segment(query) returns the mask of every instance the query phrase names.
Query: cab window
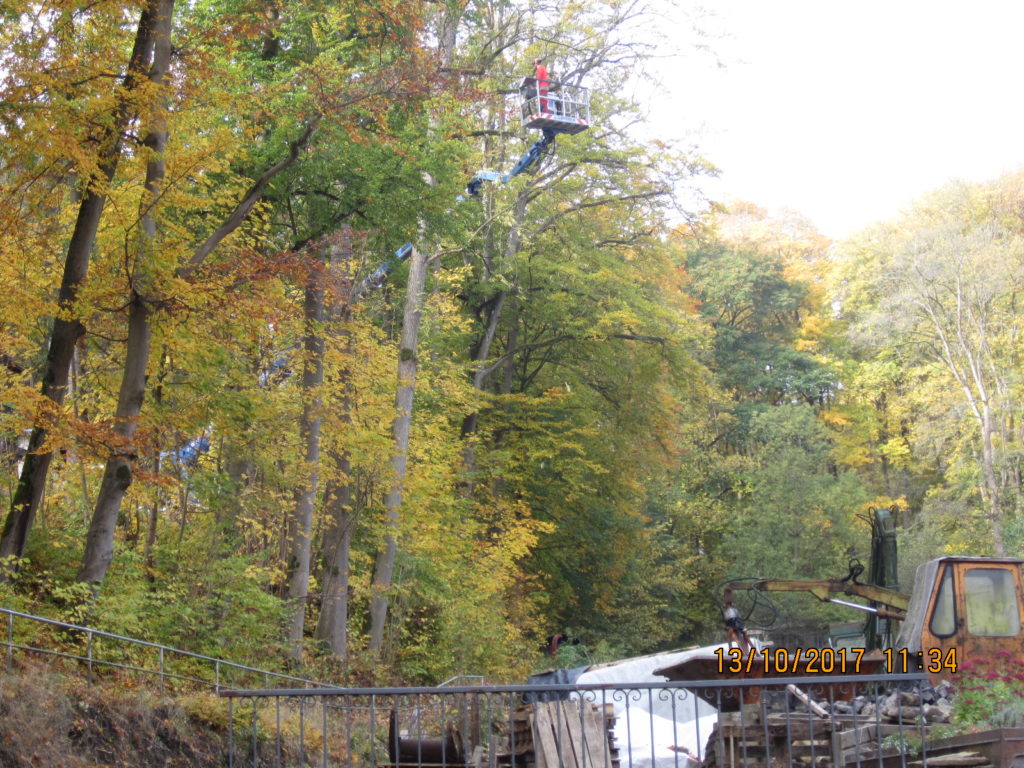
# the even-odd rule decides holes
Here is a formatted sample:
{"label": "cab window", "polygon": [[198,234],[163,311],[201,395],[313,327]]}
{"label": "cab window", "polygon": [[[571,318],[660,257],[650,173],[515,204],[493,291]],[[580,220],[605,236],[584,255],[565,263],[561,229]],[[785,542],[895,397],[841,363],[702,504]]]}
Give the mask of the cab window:
{"label": "cab window", "polygon": [[964,579],[966,618],[969,633],[978,636],[1016,636],[1020,631],[1020,619],[1013,573],[1009,570],[990,568],[973,568],[967,570]]}
{"label": "cab window", "polygon": [[955,634],[956,624],[956,617],[952,568],[947,565],[943,569],[941,580],[929,626],[931,633],[938,637],[947,637]]}

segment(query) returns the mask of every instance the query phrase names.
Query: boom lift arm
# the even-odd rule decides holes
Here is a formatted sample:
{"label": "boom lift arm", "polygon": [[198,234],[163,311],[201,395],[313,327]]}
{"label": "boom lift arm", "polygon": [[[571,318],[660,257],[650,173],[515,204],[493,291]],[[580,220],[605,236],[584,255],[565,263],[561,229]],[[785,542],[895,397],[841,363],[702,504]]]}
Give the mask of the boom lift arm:
{"label": "boom lift arm", "polygon": [[[553,144],[559,133],[575,134],[590,128],[590,109],[589,90],[583,87],[560,83],[550,83],[551,93],[542,95],[535,89],[531,92],[524,87],[520,91],[523,126],[528,129],[541,131],[542,136],[531,145],[509,172],[502,174],[484,169],[476,173],[467,184],[464,195],[457,196],[456,202],[460,203],[471,197],[478,197],[484,182],[500,182],[505,185],[513,178],[528,170],[538,162],[548,147]],[[408,257],[412,250],[412,244],[408,242],[400,247],[391,258],[384,262],[357,287],[354,294],[356,300],[369,290],[379,288],[397,266]]]}

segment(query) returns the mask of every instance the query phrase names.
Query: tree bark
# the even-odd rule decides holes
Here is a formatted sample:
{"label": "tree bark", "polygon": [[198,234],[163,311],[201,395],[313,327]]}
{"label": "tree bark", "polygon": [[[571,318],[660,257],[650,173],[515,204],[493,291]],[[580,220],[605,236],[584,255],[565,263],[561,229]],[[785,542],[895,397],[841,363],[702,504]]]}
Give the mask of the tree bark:
{"label": "tree bark", "polygon": [[[91,253],[106,200],[106,190],[115,175],[122,151],[124,133],[132,116],[130,98],[141,80],[154,50],[155,34],[153,22],[157,13],[158,0],[152,0],[141,13],[132,52],[111,123],[100,138],[100,146],[107,148],[96,179],[84,185],[85,190],[67,252],[58,302],[63,311],[74,313],[78,291],[86,277]],[[70,366],[76,345],[86,329],[73,313],[70,318],[57,317],[52,328],[42,382],[42,394],[54,404],[54,413],[43,416],[33,430],[19,480],[0,539],[0,557],[21,557],[36,514],[40,506],[52,455],[45,447],[48,431],[47,419],[54,418],[65,400]],[[0,572],[0,579],[7,577]]]}
{"label": "tree bark", "polygon": [[151,310],[145,297],[133,291],[129,313],[129,335],[125,363],[115,418],[114,431],[117,441],[107,462],[87,536],[82,564],[78,574],[79,581],[97,585],[102,581],[112,561],[116,523],[124,495],[132,480],[132,468],[137,458],[133,440],[144,396],[151,335],[150,316]]}
{"label": "tree bark", "polygon": [[989,514],[991,518],[994,550],[995,554],[1001,557],[1006,555],[1004,535],[1005,514],[1002,503],[1002,485],[996,477],[995,465],[996,460],[992,437],[993,433],[993,420],[989,404],[986,399],[982,404],[983,416],[981,425],[982,437],[982,469],[989,492]]}
{"label": "tree bark", "polygon": [[[157,540],[160,512],[163,494],[158,487],[155,499],[149,509],[147,531],[143,549],[143,560],[147,581],[152,584],[155,571],[154,550]],[[153,471],[155,475],[160,475],[162,466],[161,451],[163,443],[158,429],[156,444],[156,455],[154,461]],[[164,365],[161,359],[160,372],[157,377],[158,383],[154,395],[155,400],[158,406],[162,403],[162,382]]]}
{"label": "tree bark", "polygon": [[[165,118],[166,98],[160,96],[161,104],[155,106],[153,124],[143,143],[151,153],[147,164],[142,203],[138,261],[130,299],[126,355],[115,418],[114,433],[117,441],[107,462],[86,540],[86,546],[78,576],[79,581],[97,585],[102,581],[112,561],[116,523],[124,495],[131,482],[133,466],[137,458],[133,440],[145,395],[147,371],[152,337],[150,284],[157,236],[154,212],[164,180],[166,166],[164,154],[168,137]],[[160,0],[152,24],[155,43],[153,61],[149,80],[159,88],[165,86],[170,65],[171,47],[170,38],[175,0]]]}
{"label": "tree bark", "polygon": [[393,424],[393,448],[392,463],[394,474],[392,487],[385,500],[386,522],[387,527],[384,546],[376,558],[371,597],[369,650],[378,655],[383,645],[384,630],[388,611],[388,591],[392,583],[392,576],[397,553],[397,541],[404,482],[406,476],[409,439],[413,406],[417,357],[418,332],[421,316],[421,296],[425,282],[426,260],[416,248],[411,256],[401,335],[398,368],[398,389],[396,395],[396,414]]}
{"label": "tree bark", "polygon": [[312,526],[320,472],[320,440],[322,417],[322,388],[324,377],[324,277],[321,271],[313,270],[307,279],[304,300],[304,317],[305,335],[303,343],[304,354],[301,393],[303,405],[300,420],[300,431],[304,448],[302,484],[297,491],[294,512],[289,525],[288,589],[287,596],[291,616],[288,636],[290,657],[297,659],[301,658],[305,611],[309,588]]}
{"label": "tree bark", "polygon": [[[352,508],[351,457],[346,449],[328,453],[333,465],[333,478],[325,491],[325,511],[328,523],[324,538],[321,609],[314,637],[326,642],[332,653],[340,660],[347,658],[348,644],[347,629],[349,610],[349,575],[351,544],[356,515]],[[338,300],[332,315],[332,321],[341,323],[338,338],[346,361],[350,361],[354,352],[352,336],[347,324],[351,319],[352,290],[351,257],[350,252],[343,268]],[[352,420],[352,387],[351,374],[347,362],[339,374],[342,395],[339,405],[341,423],[348,425]]]}
{"label": "tree bark", "polygon": [[352,487],[347,477],[350,470],[350,455],[346,451],[335,459],[335,468],[339,475],[339,479],[330,483],[325,494],[325,502],[329,525],[324,541],[324,566],[321,610],[315,632],[315,637],[326,642],[335,656],[343,661],[347,657],[348,645],[347,628],[349,609],[348,595],[351,542],[355,517],[351,507]]}

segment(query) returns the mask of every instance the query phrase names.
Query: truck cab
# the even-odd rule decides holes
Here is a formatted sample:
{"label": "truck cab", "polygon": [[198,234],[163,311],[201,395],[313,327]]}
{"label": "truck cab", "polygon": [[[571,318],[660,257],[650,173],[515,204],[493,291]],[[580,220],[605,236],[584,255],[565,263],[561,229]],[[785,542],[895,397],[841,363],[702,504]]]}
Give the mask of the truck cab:
{"label": "truck cab", "polygon": [[1022,609],[1024,605],[1024,585],[1021,578],[1023,560],[1011,558],[971,557],[942,557],[927,562],[918,567],[910,602],[894,647],[913,653],[923,652],[926,663],[930,657],[953,661],[940,672],[930,672],[935,679],[946,677],[953,666],[979,659],[993,659],[1004,652],[1018,658],[1024,657],[1024,636],[1021,632]]}

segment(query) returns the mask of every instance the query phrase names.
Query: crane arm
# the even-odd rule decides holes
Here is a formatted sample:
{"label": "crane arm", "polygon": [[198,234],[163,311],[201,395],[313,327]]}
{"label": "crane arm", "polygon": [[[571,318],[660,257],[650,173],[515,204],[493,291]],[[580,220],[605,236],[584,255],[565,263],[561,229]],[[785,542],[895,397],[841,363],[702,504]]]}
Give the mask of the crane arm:
{"label": "crane arm", "polygon": [[[727,587],[733,590],[741,589],[763,591],[801,591],[808,592],[823,602],[830,602],[873,613],[883,617],[901,620],[905,617],[910,598],[907,594],[887,588],[840,579],[820,580],[762,579],[732,582]],[[876,608],[838,599],[839,595],[854,596],[867,599],[884,607]]]}

